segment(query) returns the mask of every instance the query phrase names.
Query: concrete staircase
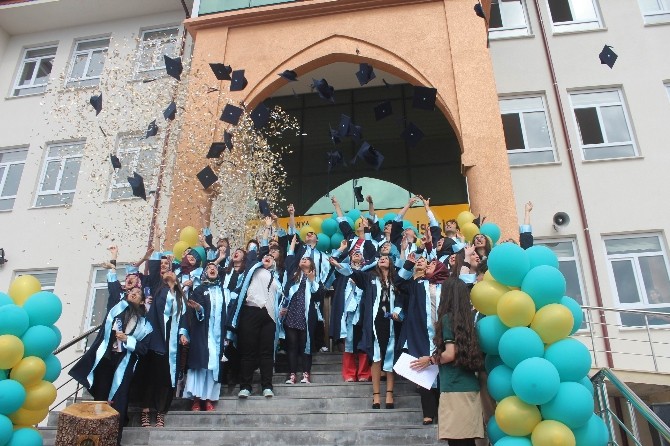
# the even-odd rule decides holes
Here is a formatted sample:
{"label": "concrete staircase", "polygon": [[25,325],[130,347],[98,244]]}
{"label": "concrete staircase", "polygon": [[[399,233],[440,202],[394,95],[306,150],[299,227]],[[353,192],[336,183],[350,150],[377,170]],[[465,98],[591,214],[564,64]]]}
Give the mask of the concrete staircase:
{"label": "concrete staircase", "polygon": [[[190,412],[190,400],[176,399],[167,415],[165,428],[139,428],[139,411],[130,409],[130,425],[124,429],[123,446],[148,445],[152,446],[175,445],[233,445],[237,446],[248,445],[270,446],[285,445],[317,446],[324,445],[423,445],[438,444],[436,426],[423,426],[420,398],[413,383],[405,380],[397,380],[394,390],[395,398],[395,409],[384,409],[385,383],[382,383],[382,410],[372,410],[372,383],[343,383],[341,376],[341,353],[319,353],[314,356],[312,384],[284,385],[286,377],[282,372],[274,375],[274,397],[267,399],[260,395],[260,386],[255,383],[253,396],[243,401],[237,398],[238,386],[222,388],[221,397],[214,412]],[[58,415],[52,412],[48,421],[48,426],[42,429],[46,445],[53,445]]]}

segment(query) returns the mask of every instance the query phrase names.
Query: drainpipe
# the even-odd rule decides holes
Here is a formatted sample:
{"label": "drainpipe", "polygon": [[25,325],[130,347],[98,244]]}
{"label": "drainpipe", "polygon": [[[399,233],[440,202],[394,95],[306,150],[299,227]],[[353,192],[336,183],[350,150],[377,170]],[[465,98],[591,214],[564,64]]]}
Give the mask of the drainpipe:
{"label": "drainpipe", "polygon": [[[568,158],[573,182],[577,198],[579,210],[584,229],[588,257],[593,279],[596,301],[598,307],[604,307],[600,287],[600,283],[596,267],[593,247],[582,192],[576,167],[575,157],[571,142],[567,128],[567,124],[560,92],[552,58],[546,31],[540,7],[539,0],[534,0],[538,19],[543,40],[545,53],[558,106],[562,131],[564,137],[567,144]],[[608,367],[614,368],[608,331],[604,311],[598,310],[601,325]]]}

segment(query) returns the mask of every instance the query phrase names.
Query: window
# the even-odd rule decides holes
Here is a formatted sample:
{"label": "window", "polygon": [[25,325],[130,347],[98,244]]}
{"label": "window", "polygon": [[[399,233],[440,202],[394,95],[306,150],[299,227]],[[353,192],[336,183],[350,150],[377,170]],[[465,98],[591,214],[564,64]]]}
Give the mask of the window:
{"label": "window", "polygon": [[492,0],[489,21],[489,30],[491,38],[499,38],[528,35],[528,29],[525,9],[522,0]]}
{"label": "window", "polygon": [[[92,276],[91,285],[87,307],[86,318],[84,332],[103,323],[106,313],[108,297],[107,284],[107,276],[108,270],[101,268],[94,268]],[[116,270],[118,280],[122,282],[125,280],[126,270],[126,265],[118,264]],[[89,345],[95,339],[96,333],[89,335],[88,341]]]}
{"label": "window", "polygon": [[[670,313],[670,280],[668,274],[668,262],[660,236],[653,234],[643,235],[609,237],[605,239],[605,245],[611,281],[617,304],[623,308],[644,309],[653,311]],[[644,319],[641,315],[631,313],[621,315],[623,325],[630,326],[637,326],[644,325]],[[670,317],[649,316],[649,325],[670,324]]]}
{"label": "window", "polygon": [[109,198],[114,199],[130,198],[133,197],[132,190],[127,180],[128,176],[133,176],[133,172],[140,174],[143,178],[148,192],[156,187],[156,182],[158,166],[157,157],[157,148],[153,146],[148,145],[142,136],[123,136],[118,139],[117,155],[123,167],[113,174],[110,191]]}
{"label": "window", "polygon": [[554,162],[555,158],[552,133],[548,123],[545,103],[543,97],[538,97],[503,98],[499,100],[509,162],[512,165],[521,165]]}
{"label": "window", "polygon": [[26,49],[24,52],[12,95],[15,96],[22,96],[43,93],[46,89],[50,74],[53,66],[53,62],[57,48],[56,46],[49,46],[40,48]]}
{"label": "window", "polygon": [[628,115],[623,102],[621,91],[619,89],[573,93],[570,96],[580,134],[583,159],[588,160],[605,159],[637,156],[637,151],[631,135]]}
{"label": "window", "polygon": [[85,87],[98,85],[103,69],[105,60],[110,42],[109,38],[102,39],[79,41],[76,46],[71,63],[70,72],[67,82],[67,87]]}
{"label": "window", "polygon": [[670,21],[670,0],[638,0],[644,19],[645,23],[649,24],[666,22]]}
{"label": "window", "polygon": [[548,0],[549,9],[553,24],[554,31],[559,32],[578,31],[596,29],[601,27],[600,21],[595,3],[595,0]]}
{"label": "window", "polygon": [[27,149],[10,149],[0,151],[0,211],[12,210],[16,195],[19,185],[27,154]]}
{"label": "window", "polygon": [[177,40],[179,29],[175,27],[155,30],[147,30],[143,32],[140,38],[136,68],[136,78],[151,77],[157,75],[157,71],[165,69],[164,56],[175,57],[178,51],[178,44]]}
{"label": "window", "polygon": [[57,273],[58,270],[54,268],[55,269],[45,269],[37,270],[19,271],[15,272],[15,276],[18,277],[25,275],[31,275],[38,279],[42,287],[42,291],[48,291],[53,292],[55,288]]}
{"label": "window", "polygon": [[42,171],[40,183],[35,204],[36,207],[58,206],[71,204],[74,197],[80,167],[84,144],[83,142],[53,144],[47,145],[47,152]]}

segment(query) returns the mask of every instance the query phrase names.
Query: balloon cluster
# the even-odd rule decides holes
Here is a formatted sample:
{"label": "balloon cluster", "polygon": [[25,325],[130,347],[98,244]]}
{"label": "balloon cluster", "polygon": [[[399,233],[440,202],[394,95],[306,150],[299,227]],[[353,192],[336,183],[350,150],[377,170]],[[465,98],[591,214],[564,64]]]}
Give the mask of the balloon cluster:
{"label": "balloon cluster", "polygon": [[42,438],[40,433],[32,427],[46,418],[50,406],[58,395],[53,383],[61,374],[61,363],[52,353],[61,342],[61,333],[54,325],[62,313],[62,303],[56,295],[47,291],[41,291],[41,285],[35,277],[28,275],[17,277],[11,284],[7,294],[0,292],[0,446],[33,446],[42,445]]}
{"label": "balloon cluster", "polygon": [[[195,227],[191,226],[187,226],[182,228],[179,234],[179,241],[174,244],[173,250],[174,258],[180,260],[181,260],[183,256],[185,251],[190,248],[194,248],[199,246],[199,232]],[[204,260],[204,257],[201,258]]]}
{"label": "balloon cluster", "polygon": [[[570,336],[582,325],[583,315],[580,305],[566,294],[566,280],[558,268],[559,264],[557,257],[548,247],[534,246],[526,250],[509,241],[493,247],[488,257],[488,270],[483,281],[476,283],[471,292],[472,305],[485,316],[478,321],[477,330],[481,349],[486,355],[485,361],[488,378],[487,384],[489,393],[498,403],[494,415],[490,418],[487,428],[489,439],[496,446],[604,446],[608,443],[609,435],[603,420],[594,413],[593,386],[587,375],[591,366],[591,356],[585,345]],[[459,225],[464,236],[471,239],[478,233],[485,233],[495,244],[501,235],[495,224],[489,223],[479,228],[469,218],[473,215],[459,215]]]}

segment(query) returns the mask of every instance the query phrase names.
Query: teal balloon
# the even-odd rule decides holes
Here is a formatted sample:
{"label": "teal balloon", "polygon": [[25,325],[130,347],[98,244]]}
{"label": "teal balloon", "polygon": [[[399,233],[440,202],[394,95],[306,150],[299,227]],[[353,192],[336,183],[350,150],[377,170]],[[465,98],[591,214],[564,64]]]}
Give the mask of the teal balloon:
{"label": "teal balloon", "polygon": [[330,238],[330,246],[331,250],[339,249],[340,243],[344,240],[344,236],[340,233],[334,233]]}
{"label": "teal balloon", "polygon": [[490,442],[494,444],[502,438],[507,435],[501,430],[496,421],[495,416],[491,416],[488,421],[486,431],[487,429],[487,435]]}
{"label": "teal balloon", "polygon": [[4,446],[8,443],[11,438],[13,434],[13,423],[9,418],[4,415],[0,415],[0,445]]}
{"label": "teal balloon", "polygon": [[30,319],[30,326],[41,325],[53,325],[60,317],[62,313],[62,304],[60,298],[53,293],[48,291],[41,291],[34,294],[27,299],[23,306]]}
{"label": "teal balloon", "polygon": [[34,429],[28,428],[23,428],[15,430],[13,434],[11,439],[6,446],[43,446],[43,439],[40,433]]}
{"label": "teal balloon", "polygon": [[491,251],[488,258],[487,263],[490,272],[497,281],[505,285],[519,287],[530,269],[529,259],[524,249],[513,243],[504,243],[494,247]]}
{"label": "teal balloon", "polygon": [[46,367],[46,372],[44,378],[45,381],[54,382],[60,376],[62,369],[60,360],[54,355],[50,353],[44,360]]}
{"label": "teal balloon", "polygon": [[21,338],[24,345],[24,357],[31,356],[36,356],[40,358],[44,358],[52,353],[58,346],[58,339],[57,335],[50,327],[38,325],[29,328]]}
{"label": "teal balloon", "polygon": [[574,429],[584,426],[592,416],[594,407],[594,400],[592,395],[582,384],[575,382],[564,382],[559,385],[558,390],[554,398],[548,402],[539,406],[543,419],[559,421],[572,429]]}
{"label": "teal balloon", "polygon": [[557,257],[555,253],[549,248],[545,246],[541,245],[534,245],[526,250],[529,260],[531,269],[535,267],[543,265],[550,266],[559,269],[559,262]]}
{"label": "teal balloon", "polygon": [[500,320],[498,316],[493,315],[491,316],[487,316],[479,320],[476,325],[480,348],[484,353],[489,354],[497,355],[499,342],[503,334],[509,329]]}
{"label": "teal balloon", "polygon": [[500,365],[492,370],[489,374],[487,380],[487,386],[489,394],[498,402],[509,396],[513,396],[515,392],[512,385],[513,370],[505,365]]}
{"label": "teal balloon", "polygon": [[582,309],[580,305],[576,300],[572,298],[567,296],[563,296],[560,301],[560,303],[568,308],[571,312],[573,316],[574,321],[572,329],[570,333],[571,335],[575,333],[581,327],[583,323],[584,315]]}
{"label": "teal balloon", "polygon": [[57,326],[53,325],[49,326],[49,328],[51,328],[53,330],[57,337],[58,343],[56,344],[60,345],[62,340],[62,334],[60,330]]}
{"label": "teal balloon", "polygon": [[350,218],[355,222],[357,219],[361,217],[361,211],[357,209],[351,209],[344,215],[349,218]]}
{"label": "teal balloon", "polygon": [[514,369],[511,379],[511,384],[513,391],[520,399],[529,404],[534,405],[539,405],[547,403],[555,397],[558,391],[560,383],[560,378],[558,372],[552,363],[542,358],[537,357],[533,357],[520,362]]}
{"label": "teal balloon", "polygon": [[382,219],[385,223],[389,221],[394,221],[397,216],[398,215],[392,212],[389,212],[384,215]]}
{"label": "teal balloon", "polygon": [[338,218],[337,212],[333,212],[331,215],[331,218],[336,219]]}
{"label": "teal balloon", "polygon": [[9,304],[0,307],[0,335],[13,335],[19,337],[21,337],[29,327],[29,316],[25,309],[13,304]]}
{"label": "teal balloon", "polygon": [[592,414],[587,423],[581,427],[573,430],[576,442],[576,446],[605,446],[608,444],[610,437],[606,424],[598,415]]}
{"label": "teal balloon", "polygon": [[566,338],[551,344],[546,350],[544,354],[544,358],[549,361],[556,367],[562,382],[571,381],[577,382],[583,379],[588,373],[591,367],[591,354],[585,345],[576,339],[570,338]]}
{"label": "teal balloon", "polygon": [[316,246],[318,250],[324,252],[329,250],[331,246],[331,241],[329,236],[323,233],[321,233],[317,234],[317,236],[318,241]]}
{"label": "teal balloon", "polygon": [[[530,295],[534,302],[538,310],[546,305],[560,302],[566,291],[566,281],[562,273],[557,269],[551,266],[541,265],[530,270],[524,278],[520,289]],[[497,276],[492,272],[497,281]]]}
{"label": "teal balloon", "polygon": [[488,373],[489,373],[498,366],[504,364],[502,360],[499,355],[493,354],[487,354],[485,357],[485,368],[487,372]]}
{"label": "teal balloon", "polygon": [[412,223],[407,220],[402,220],[402,228],[405,229],[411,228],[413,227]]}
{"label": "teal balloon", "polygon": [[494,223],[487,222],[480,226],[480,233],[489,237],[494,245],[500,239],[501,233],[500,227]]}
{"label": "teal balloon", "polygon": [[26,396],[26,392],[22,384],[17,381],[10,379],[6,379],[1,381],[0,382],[0,414],[4,415],[8,415],[18,410],[22,406],[25,401]]}
{"label": "teal balloon", "polygon": [[495,442],[494,446],[532,446],[531,440],[526,437],[516,437],[506,436]]}
{"label": "teal balloon", "polygon": [[0,292],[0,307],[7,305],[14,304],[14,302],[9,295],[3,292]]}
{"label": "teal balloon", "polygon": [[592,382],[588,376],[586,376],[577,382],[581,384],[589,391],[592,396],[594,396],[594,391],[595,393],[594,387]]}
{"label": "teal balloon", "polygon": [[501,336],[498,349],[503,362],[510,368],[514,368],[525,359],[536,357],[542,357],[544,352],[544,343],[535,331],[527,327],[513,327],[508,330]]}
{"label": "teal balloon", "polygon": [[337,220],[330,218],[332,219],[327,219],[322,222],[322,224],[321,229],[323,233],[330,237],[331,236],[337,232],[339,227]]}
{"label": "teal balloon", "polygon": [[0,381],[7,379],[8,375],[8,371],[6,370],[0,370]]}

